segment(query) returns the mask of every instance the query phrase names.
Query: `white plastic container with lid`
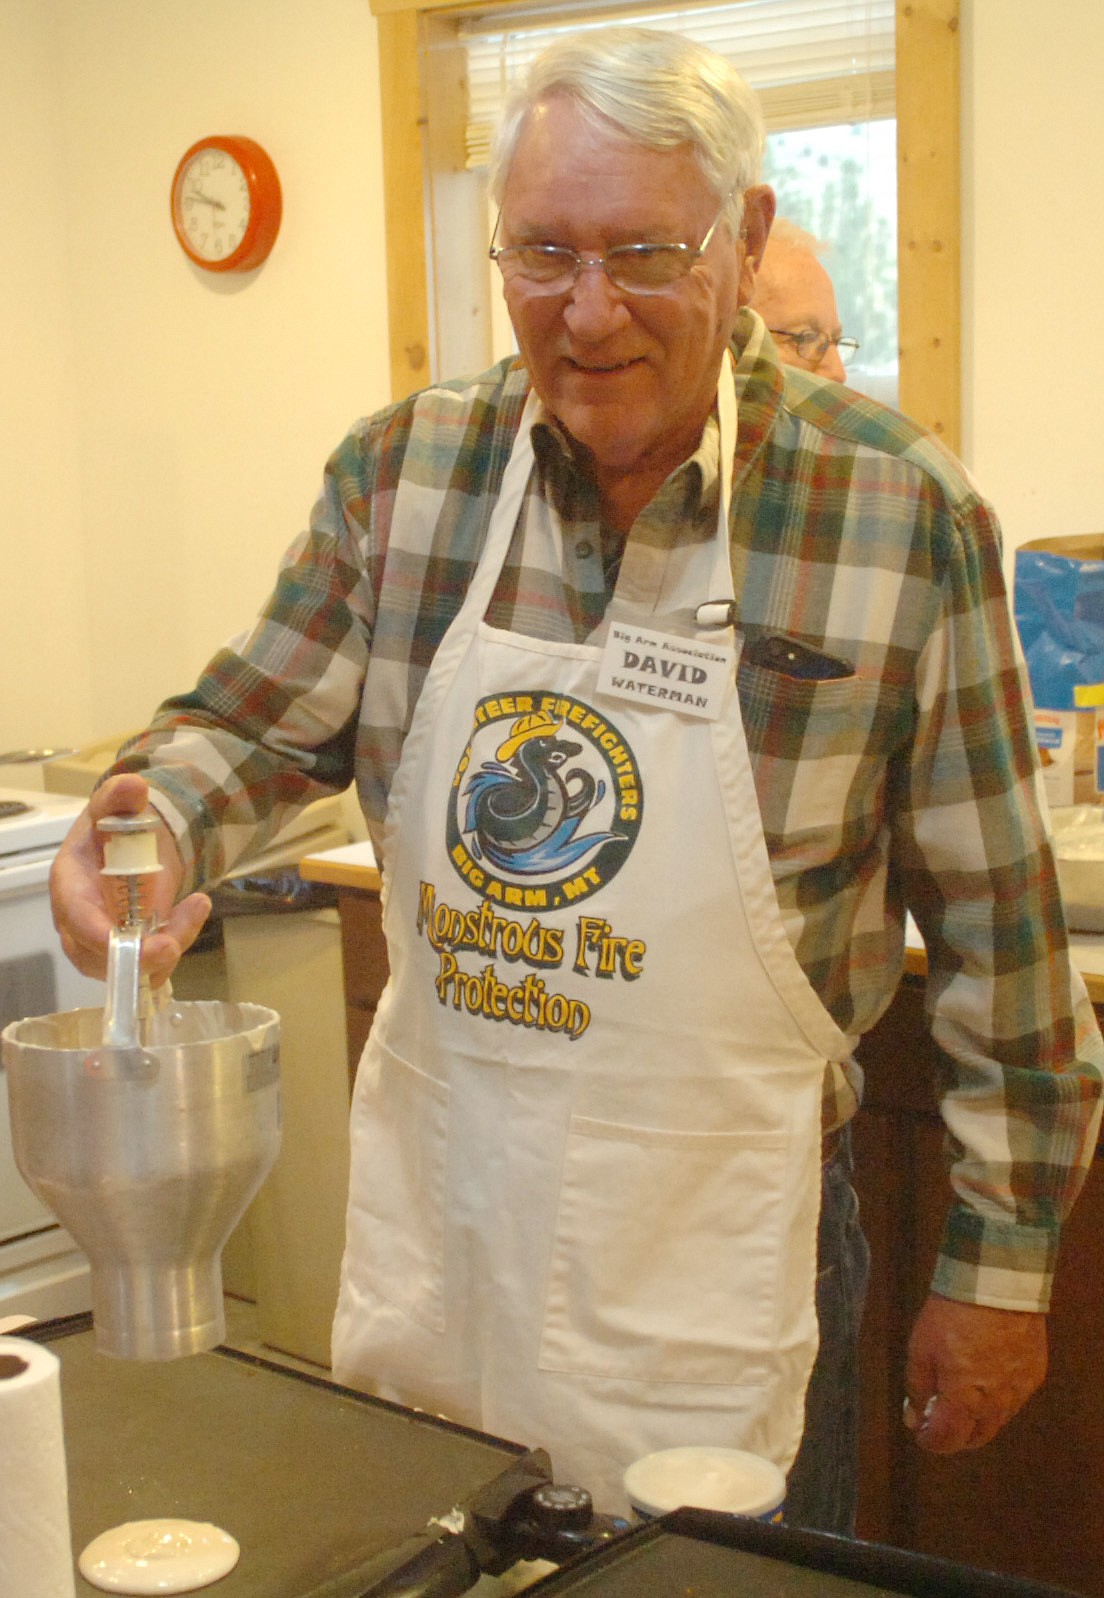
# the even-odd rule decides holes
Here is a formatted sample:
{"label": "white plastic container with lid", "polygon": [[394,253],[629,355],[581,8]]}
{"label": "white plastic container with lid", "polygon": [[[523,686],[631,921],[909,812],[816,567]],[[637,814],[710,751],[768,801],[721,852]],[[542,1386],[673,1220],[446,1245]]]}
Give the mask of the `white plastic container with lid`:
{"label": "white plastic container with lid", "polygon": [[742,1450],[703,1446],[685,1446],[658,1451],[635,1461],[624,1473],[624,1486],[635,1515],[642,1520],[650,1520],[684,1506],[732,1513],[772,1522],[781,1521],[787,1480],[779,1467],[765,1458]]}

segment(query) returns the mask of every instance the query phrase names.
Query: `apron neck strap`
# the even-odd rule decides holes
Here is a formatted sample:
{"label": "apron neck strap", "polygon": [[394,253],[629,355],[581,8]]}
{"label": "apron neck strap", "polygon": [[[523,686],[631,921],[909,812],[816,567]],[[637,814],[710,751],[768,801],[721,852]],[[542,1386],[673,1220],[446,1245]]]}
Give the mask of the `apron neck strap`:
{"label": "apron neck strap", "polygon": [[730,351],[726,351],[718,378],[717,397],[718,441],[718,506],[714,536],[705,543],[677,542],[669,547],[657,547],[629,537],[622,558],[615,595],[606,617],[625,622],[644,613],[658,621],[662,616],[676,630],[694,632],[693,617],[704,600],[734,601],[735,596],[729,548],[729,528],[738,416],[734,374]]}

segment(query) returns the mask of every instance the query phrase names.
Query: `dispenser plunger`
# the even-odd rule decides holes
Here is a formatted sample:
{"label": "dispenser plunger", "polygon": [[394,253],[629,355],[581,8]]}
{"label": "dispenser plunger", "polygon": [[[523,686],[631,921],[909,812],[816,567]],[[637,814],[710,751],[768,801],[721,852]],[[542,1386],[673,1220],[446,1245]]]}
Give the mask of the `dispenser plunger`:
{"label": "dispenser plunger", "polygon": [[113,891],[116,922],[121,927],[140,927],[147,931],[154,920],[149,903],[153,877],[162,869],[158,852],[158,830],[161,819],[151,807],[139,814],[107,816],[97,823],[97,829],[103,838],[104,862],[102,873]]}

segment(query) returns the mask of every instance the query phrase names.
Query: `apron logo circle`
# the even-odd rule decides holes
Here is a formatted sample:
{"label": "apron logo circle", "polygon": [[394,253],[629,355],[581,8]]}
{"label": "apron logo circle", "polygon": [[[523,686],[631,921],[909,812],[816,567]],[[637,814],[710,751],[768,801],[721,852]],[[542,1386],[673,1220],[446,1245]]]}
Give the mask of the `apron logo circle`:
{"label": "apron logo circle", "polygon": [[635,844],[643,811],[643,789],[636,758],[614,723],[584,701],[568,696],[536,690],[484,697],[476,704],[471,735],[456,768],[450,791],[446,828],[447,849],[455,871],[483,898],[533,909],[552,909],[579,901],[603,887],[618,871]]}

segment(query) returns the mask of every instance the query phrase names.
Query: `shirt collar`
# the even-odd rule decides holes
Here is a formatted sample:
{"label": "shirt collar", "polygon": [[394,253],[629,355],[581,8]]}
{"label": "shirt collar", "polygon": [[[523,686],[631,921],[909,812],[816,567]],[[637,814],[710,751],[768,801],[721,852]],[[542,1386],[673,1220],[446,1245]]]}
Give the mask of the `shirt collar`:
{"label": "shirt collar", "polygon": [[[578,489],[581,479],[590,482],[589,471],[579,457],[578,446],[557,418],[538,399],[538,409],[533,423],[532,438],[534,454],[546,480],[560,492],[569,479]],[[718,471],[719,432],[715,406],[706,421],[697,449],[672,475],[669,483],[684,477],[688,479],[686,492],[691,492],[690,481],[697,498],[715,489]]]}

